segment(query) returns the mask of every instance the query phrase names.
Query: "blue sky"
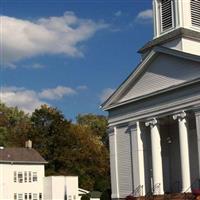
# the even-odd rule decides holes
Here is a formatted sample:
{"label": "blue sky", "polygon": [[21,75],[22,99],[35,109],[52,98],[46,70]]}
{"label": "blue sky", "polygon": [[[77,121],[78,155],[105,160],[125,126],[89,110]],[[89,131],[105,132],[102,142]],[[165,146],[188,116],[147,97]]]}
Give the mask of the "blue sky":
{"label": "blue sky", "polygon": [[107,1],[99,0],[37,0],[1,0],[1,5],[0,9],[1,17],[1,27],[0,31],[1,37],[1,54],[0,52],[1,66],[0,82],[1,86],[1,101],[11,106],[18,106],[26,112],[31,112],[37,107],[44,103],[57,107],[64,113],[66,117],[73,120],[79,114],[89,113],[106,114],[99,109],[100,105],[109,95],[129,74],[133,70],[140,60],[140,56],[136,51],[148,41],[152,39],[153,29],[152,21],[151,0],[111,0]]}

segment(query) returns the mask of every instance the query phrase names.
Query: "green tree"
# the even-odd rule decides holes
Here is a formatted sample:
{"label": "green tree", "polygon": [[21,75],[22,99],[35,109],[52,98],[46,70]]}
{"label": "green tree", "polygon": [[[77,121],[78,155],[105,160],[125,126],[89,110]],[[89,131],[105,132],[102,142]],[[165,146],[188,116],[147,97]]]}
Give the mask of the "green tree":
{"label": "green tree", "polygon": [[107,119],[103,116],[89,115],[79,115],[77,118],[77,123],[73,123],[65,118],[62,112],[55,108],[44,105],[34,111],[31,116],[28,115],[16,108],[8,107],[3,104],[0,104],[0,145],[18,147],[24,146],[25,141],[29,139],[33,140],[33,146],[48,162],[46,169],[46,175],[75,175],[79,176],[80,187],[90,191],[94,190],[98,190],[102,192],[106,190],[110,187],[109,176],[109,157],[108,150],[104,143],[104,139],[106,136]]}
{"label": "green tree", "polygon": [[16,146],[21,147],[25,145],[25,141],[29,138],[29,133],[32,127],[32,126],[29,115],[20,110],[16,107],[7,107],[5,104],[1,103],[0,104],[0,145],[2,145],[6,147],[8,146],[13,147],[11,146]]}
{"label": "green tree", "polygon": [[72,168],[74,171],[74,173],[79,174],[80,185],[85,189],[90,190],[90,191],[94,189],[94,186],[97,179],[107,179],[105,178],[109,176],[109,160],[108,151],[104,144],[102,142],[99,136],[94,135],[93,132],[90,127],[85,126],[77,124],[74,124],[71,128],[72,134],[74,134],[76,139],[75,138],[76,144],[75,142],[74,148],[71,148],[71,152],[73,156],[68,157],[68,162],[70,159],[73,166]]}
{"label": "green tree", "polygon": [[104,144],[108,144],[107,128],[108,124],[107,118],[105,116],[101,115],[87,114],[83,115],[79,114],[76,119],[78,124],[81,125],[85,126],[90,127],[93,132],[93,134],[99,136],[102,140]]}
{"label": "green tree", "polygon": [[33,128],[30,135],[31,135],[31,139],[33,142],[33,147],[39,151],[44,158],[48,161],[47,170],[47,174],[50,175],[54,174],[58,174],[62,171],[63,163],[65,161],[63,157],[64,148],[70,146],[70,140],[73,139],[69,137],[70,132],[68,132],[69,128],[70,130],[71,122],[65,119],[63,114],[60,111],[55,108],[50,107],[46,105],[42,105],[41,108],[35,110],[32,115],[31,119],[33,126]]}

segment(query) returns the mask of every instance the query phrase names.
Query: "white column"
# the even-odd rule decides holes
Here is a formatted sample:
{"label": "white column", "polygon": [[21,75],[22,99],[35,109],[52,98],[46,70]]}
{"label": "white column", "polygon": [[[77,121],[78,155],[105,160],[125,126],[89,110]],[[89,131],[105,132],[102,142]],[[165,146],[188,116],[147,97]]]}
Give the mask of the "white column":
{"label": "white column", "polygon": [[153,184],[154,188],[153,189],[154,195],[157,195],[164,194],[163,183],[163,170],[162,163],[161,146],[161,140],[158,125],[157,120],[154,118],[153,120],[146,122],[146,126],[150,126],[151,135],[151,139],[152,157],[153,175]]}
{"label": "white column", "polygon": [[118,171],[118,166],[117,149],[117,128],[115,127],[110,127],[108,131],[109,135],[110,154],[110,159],[111,177],[112,194],[112,198],[119,198],[119,188]]}
{"label": "white column", "polygon": [[143,194],[141,195],[145,195],[146,194],[145,187],[145,175],[144,160],[144,147],[142,137],[142,133],[141,129],[140,124],[139,122],[136,123],[137,127],[137,137],[138,151],[137,149],[138,157],[139,173],[139,177],[140,185],[142,186],[142,190]]}
{"label": "white column", "polygon": [[182,183],[182,192],[185,192],[187,189],[187,192],[191,192],[190,189],[188,189],[191,185],[190,173],[190,169],[189,152],[188,135],[186,118],[186,114],[183,110],[182,112],[175,115],[173,117],[174,120],[178,119],[179,133],[180,150],[181,162]]}
{"label": "white column", "polygon": [[142,132],[140,128],[140,124],[139,122],[135,122],[137,123],[131,124],[130,129],[131,127],[131,140],[132,154],[132,158],[133,162],[132,163],[134,183],[134,190],[137,190],[139,186],[140,188],[138,192],[133,195],[138,196],[143,196],[146,194],[145,189],[145,177],[144,158],[144,152],[142,136]]}
{"label": "white column", "polygon": [[196,124],[197,139],[198,151],[198,156],[199,170],[199,179],[200,177],[200,108],[198,109],[197,109],[193,112],[195,112]]}

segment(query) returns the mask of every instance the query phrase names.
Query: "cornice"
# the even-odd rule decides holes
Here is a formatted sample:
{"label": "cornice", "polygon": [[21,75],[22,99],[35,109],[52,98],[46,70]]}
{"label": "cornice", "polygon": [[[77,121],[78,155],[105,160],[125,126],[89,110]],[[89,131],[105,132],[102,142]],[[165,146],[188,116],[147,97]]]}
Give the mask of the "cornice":
{"label": "cornice", "polygon": [[176,29],[158,37],[159,38],[156,38],[146,44],[140,49],[139,49],[138,53],[144,53],[148,51],[152,48],[156,46],[161,45],[165,43],[169,42],[175,39],[183,37],[188,38],[194,39],[195,40],[199,40],[200,42],[200,32],[198,31],[193,30],[184,28],[179,28],[177,29]]}

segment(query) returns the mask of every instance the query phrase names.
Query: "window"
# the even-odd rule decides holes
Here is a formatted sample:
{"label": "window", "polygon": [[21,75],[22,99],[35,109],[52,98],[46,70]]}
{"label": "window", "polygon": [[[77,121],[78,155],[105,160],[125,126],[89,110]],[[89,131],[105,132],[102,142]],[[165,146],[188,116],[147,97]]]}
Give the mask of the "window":
{"label": "window", "polygon": [[14,193],[14,200],[17,200],[17,195],[18,194]]}
{"label": "window", "polygon": [[26,184],[27,180],[27,172],[25,170],[24,175],[24,181]]}
{"label": "window", "polygon": [[18,200],[23,200],[23,194],[18,194]]}
{"label": "window", "polygon": [[174,27],[174,1],[172,0],[161,0],[160,12],[161,14],[161,23],[162,31],[165,31],[173,27]]}
{"label": "window", "polygon": [[37,198],[37,194],[35,192],[33,195],[33,200],[39,200]]}
{"label": "window", "polygon": [[14,182],[17,182],[17,173],[18,172],[14,171]]}
{"label": "window", "polygon": [[32,195],[33,194],[29,193],[29,200],[32,200]]}
{"label": "window", "polygon": [[30,183],[32,179],[31,176],[31,172],[29,170],[29,181]]}
{"label": "window", "polygon": [[33,172],[33,182],[37,182],[37,172]]}
{"label": "window", "polygon": [[19,183],[23,183],[23,176],[22,172],[18,172],[18,181]]}
{"label": "window", "polygon": [[74,194],[73,199],[76,200],[76,195],[75,196]]}
{"label": "window", "polygon": [[39,193],[39,200],[42,200],[42,193]]}
{"label": "window", "polygon": [[192,24],[193,26],[197,26],[200,27],[200,0],[191,0],[190,5],[191,3],[191,16]]}
{"label": "window", "polygon": [[26,192],[24,195],[24,199],[27,200],[28,200],[28,194]]}

